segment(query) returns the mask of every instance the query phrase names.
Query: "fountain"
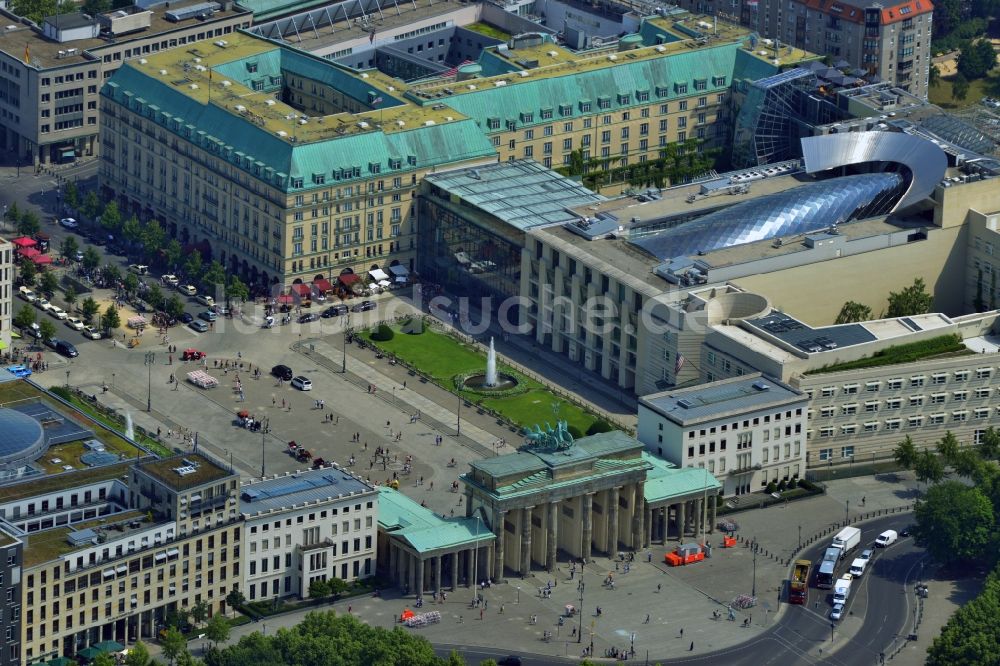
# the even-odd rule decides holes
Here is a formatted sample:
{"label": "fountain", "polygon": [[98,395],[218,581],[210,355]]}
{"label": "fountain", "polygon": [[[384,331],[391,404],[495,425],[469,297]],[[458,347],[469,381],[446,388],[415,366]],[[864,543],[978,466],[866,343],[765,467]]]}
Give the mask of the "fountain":
{"label": "fountain", "polygon": [[491,336],[487,357],[485,373],[476,373],[464,379],[460,388],[485,393],[512,389],[518,385],[518,380],[511,375],[498,372],[496,352],[493,339]]}
{"label": "fountain", "polygon": [[498,379],[497,374],[496,359],[496,355],[493,336],[491,338],[488,352],[485,379],[485,386],[490,387],[496,387]]}
{"label": "fountain", "polygon": [[130,412],[126,412],[125,419],[125,436],[130,440],[134,440],[134,428],[132,418]]}

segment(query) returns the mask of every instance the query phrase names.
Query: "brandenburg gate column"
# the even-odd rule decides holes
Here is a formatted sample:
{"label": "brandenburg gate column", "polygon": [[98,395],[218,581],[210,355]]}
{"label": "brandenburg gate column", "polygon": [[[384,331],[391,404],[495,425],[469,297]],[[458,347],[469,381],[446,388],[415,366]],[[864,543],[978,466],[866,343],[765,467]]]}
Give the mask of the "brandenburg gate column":
{"label": "brandenburg gate column", "polygon": [[520,573],[523,578],[530,573],[531,559],[531,544],[532,518],[533,506],[521,508],[521,532],[522,530],[520,561]]}
{"label": "brandenburg gate column", "polygon": [[555,570],[557,560],[558,538],[558,530],[557,523],[559,512],[559,502],[553,501],[548,504],[547,531],[547,537],[546,541],[547,549],[546,566],[547,570],[551,572]]}
{"label": "brandenburg gate column", "polygon": [[631,546],[633,550],[639,550],[643,545],[644,492],[644,483],[640,481],[633,485],[631,507],[632,512],[631,535]]}
{"label": "brandenburg gate column", "polygon": [[619,493],[619,488],[615,487],[608,490],[607,510],[608,514],[607,545],[607,549],[609,557],[615,557],[617,551],[619,526],[618,519]]}
{"label": "brandenburg gate column", "polygon": [[581,557],[585,562],[590,560],[591,556],[592,538],[592,509],[593,493],[586,493],[581,497],[582,509],[581,513],[582,521],[582,532]]}
{"label": "brandenburg gate column", "polygon": [[493,579],[495,581],[500,581],[503,579],[504,567],[504,536],[505,532],[504,527],[505,516],[506,512],[499,510],[495,512],[495,523],[494,527],[495,543],[495,553]]}

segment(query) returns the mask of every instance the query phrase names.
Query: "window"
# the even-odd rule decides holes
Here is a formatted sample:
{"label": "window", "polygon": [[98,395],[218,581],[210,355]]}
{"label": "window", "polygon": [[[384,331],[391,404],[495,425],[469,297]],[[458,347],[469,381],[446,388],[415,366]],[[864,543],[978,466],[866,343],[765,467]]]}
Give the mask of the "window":
{"label": "window", "polygon": [[952,413],[952,422],[965,422],[968,418],[968,410],[960,410]]}
{"label": "window", "polygon": [[974,393],[976,398],[987,398],[991,395],[991,390],[989,387],[977,388]]}
{"label": "window", "polygon": [[970,371],[964,370],[962,371],[955,371],[954,376],[955,381],[967,381],[970,375]]}
{"label": "window", "polygon": [[834,449],[830,448],[819,449],[819,460],[824,461],[831,460],[832,458],[833,450]]}
{"label": "window", "polygon": [[920,395],[915,396],[909,396],[909,406],[913,407],[916,406],[922,406],[924,402],[924,396]]}
{"label": "window", "polygon": [[853,415],[857,413],[858,405],[857,403],[849,403],[851,404],[846,404],[842,406],[842,415]]}
{"label": "window", "polygon": [[976,379],[988,379],[991,375],[991,368],[980,368],[976,370]]}
{"label": "window", "polygon": [[989,418],[989,407],[983,407],[981,408],[977,408],[973,410],[973,414],[974,418],[979,419]]}
{"label": "window", "polygon": [[833,397],[836,392],[836,388],[833,386],[827,386],[822,388],[821,393],[821,397]]}
{"label": "window", "polygon": [[834,434],[834,428],[829,426],[820,428],[819,432],[819,436],[824,438],[827,437],[832,437]]}
{"label": "window", "polygon": [[931,425],[939,425],[944,423],[945,417],[945,413],[938,413],[928,416],[928,423]]}
{"label": "window", "polygon": [[891,390],[899,390],[902,386],[902,378],[895,378],[887,380],[887,388]]}
{"label": "window", "polygon": [[901,423],[901,419],[889,419],[885,421],[885,426],[886,430],[899,430]]}
{"label": "window", "polygon": [[836,408],[832,406],[829,406],[821,408],[820,413],[820,417],[826,418],[833,417],[835,414]]}
{"label": "window", "polygon": [[931,394],[929,402],[932,404],[943,404],[946,398],[946,394],[942,392],[938,393]]}
{"label": "window", "polygon": [[947,379],[946,373],[936,373],[931,376],[931,383],[936,385],[945,383]]}
{"label": "window", "polygon": [[910,378],[910,387],[913,388],[923,387],[925,382],[926,376],[915,376]]}
{"label": "window", "polygon": [[910,416],[907,420],[908,427],[921,427],[923,422],[924,416]]}
{"label": "window", "polygon": [[959,391],[953,391],[953,401],[965,401],[968,396],[968,391],[963,390]]}
{"label": "window", "polygon": [[898,409],[901,405],[901,398],[892,398],[886,400],[886,409]]}
{"label": "window", "polygon": [[850,384],[843,387],[843,391],[844,395],[852,395],[857,393],[859,388],[859,384]]}
{"label": "window", "polygon": [[865,402],[865,412],[878,412],[878,401],[874,400]]}
{"label": "window", "polygon": [[850,424],[848,425],[841,426],[841,430],[843,435],[854,435],[857,431],[857,424]]}
{"label": "window", "polygon": [[880,382],[876,381],[868,381],[865,386],[867,392],[877,392],[880,387]]}
{"label": "window", "polygon": [[865,422],[864,425],[864,432],[876,432],[878,429],[878,422]]}

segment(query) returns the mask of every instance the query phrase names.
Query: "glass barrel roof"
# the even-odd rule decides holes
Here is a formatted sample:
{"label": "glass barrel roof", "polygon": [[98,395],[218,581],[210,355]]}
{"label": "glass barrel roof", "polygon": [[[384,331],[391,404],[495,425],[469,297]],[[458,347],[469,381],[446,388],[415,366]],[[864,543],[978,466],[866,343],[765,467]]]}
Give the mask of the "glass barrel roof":
{"label": "glass barrel roof", "polygon": [[44,435],[41,424],[31,417],[11,409],[0,409],[0,463],[15,459],[27,454],[40,444]]}
{"label": "glass barrel roof", "polygon": [[836,223],[888,213],[903,191],[906,180],[898,173],[878,173],[840,177],[812,183],[717,210],[690,222],[631,242],[663,261],[780,236],[801,234],[825,229]]}

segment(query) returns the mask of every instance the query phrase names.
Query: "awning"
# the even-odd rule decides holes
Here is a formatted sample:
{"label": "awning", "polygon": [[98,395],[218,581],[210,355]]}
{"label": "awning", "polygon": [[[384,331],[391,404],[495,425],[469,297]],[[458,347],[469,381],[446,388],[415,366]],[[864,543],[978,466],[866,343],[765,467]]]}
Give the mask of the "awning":
{"label": "awning", "polygon": [[351,273],[347,273],[339,276],[337,280],[344,285],[349,286],[360,280],[359,276],[355,274]]}
{"label": "awning", "polygon": [[305,284],[291,284],[291,291],[296,294],[300,296],[307,297],[311,295],[311,290],[309,286]]}
{"label": "awning", "polygon": [[104,578],[113,577],[115,574],[115,570],[112,568],[108,568],[110,569],[106,569],[102,572]]}
{"label": "awning", "polygon": [[385,272],[377,268],[369,271],[369,275],[376,281],[387,280],[388,276]]}
{"label": "awning", "polygon": [[164,550],[163,552],[159,552],[155,554],[154,559],[157,561],[161,561],[166,560],[167,556],[166,552]]}
{"label": "awning", "polygon": [[118,574],[122,574],[127,572],[128,568],[127,569],[127,565],[117,565],[115,569]]}
{"label": "awning", "polygon": [[76,152],[72,149],[65,149],[60,151],[62,157],[74,157]]}
{"label": "awning", "polygon": [[179,549],[174,548],[167,550],[167,556],[171,558],[176,557],[177,557],[179,553]]}
{"label": "awning", "polygon": [[19,247],[29,247],[37,245],[37,241],[29,237],[19,237],[11,240],[11,242],[15,245]]}
{"label": "awning", "polygon": [[199,494],[195,494],[190,497],[190,500],[192,503],[201,501],[201,495]]}
{"label": "awning", "polygon": [[52,258],[47,255],[40,254],[36,256],[30,258],[36,264],[40,265],[51,264]]}
{"label": "awning", "polygon": [[325,293],[328,292],[333,291],[333,287],[329,281],[325,279],[318,279],[313,282],[315,287]]}
{"label": "awning", "polygon": [[289,294],[284,294],[278,296],[276,300],[278,304],[289,304],[294,301],[294,297]]}
{"label": "awning", "polygon": [[42,254],[39,250],[33,247],[21,247],[16,251],[23,257],[32,258],[41,254]]}
{"label": "awning", "polygon": [[409,275],[409,271],[404,265],[399,264],[389,266],[389,271],[394,275],[398,277],[405,277]]}
{"label": "awning", "polygon": [[387,280],[383,279],[378,282],[378,285],[384,287],[389,287],[391,284],[389,280]]}

